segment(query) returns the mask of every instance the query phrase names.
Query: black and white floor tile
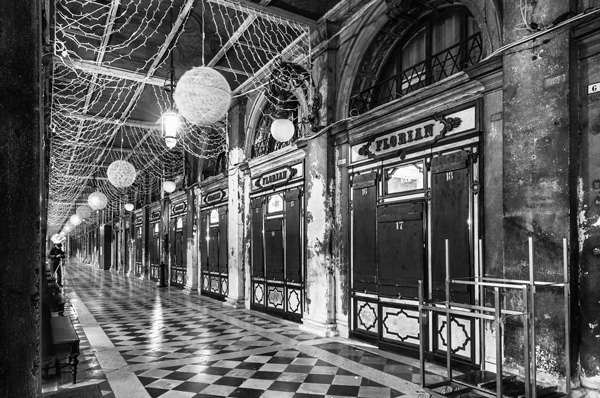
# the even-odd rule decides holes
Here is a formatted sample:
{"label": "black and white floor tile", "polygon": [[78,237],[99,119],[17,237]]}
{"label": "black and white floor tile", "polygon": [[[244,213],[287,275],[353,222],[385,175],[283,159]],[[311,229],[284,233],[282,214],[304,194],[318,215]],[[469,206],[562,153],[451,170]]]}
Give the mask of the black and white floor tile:
{"label": "black and white floor tile", "polygon": [[[81,340],[81,351],[77,385],[97,383],[105,398],[187,397],[296,398],[382,397],[417,396],[420,389],[418,385],[418,369],[411,360],[402,361],[402,357],[378,354],[376,348],[364,349],[342,339],[321,338],[301,330],[297,324],[252,311],[224,307],[222,303],[202,296],[190,296],[175,288],[157,288],[154,282],[96,268],[71,259],[67,269],[65,291],[70,300],[71,316]],[[72,387],[68,371],[66,376],[51,376],[43,382],[43,392]]]}

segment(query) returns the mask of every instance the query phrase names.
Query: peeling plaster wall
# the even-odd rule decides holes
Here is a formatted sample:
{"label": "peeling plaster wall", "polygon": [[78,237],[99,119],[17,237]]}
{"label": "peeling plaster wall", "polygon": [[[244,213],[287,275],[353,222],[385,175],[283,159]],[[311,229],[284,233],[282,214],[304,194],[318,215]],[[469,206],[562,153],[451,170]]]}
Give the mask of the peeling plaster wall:
{"label": "peeling plaster wall", "polygon": [[334,315],[335,292],[333,282],[333,265],[331,255],[331,229],[333,225],[333,204],[330,198],[329,192],[333,187],[333,180],[330,175],[333,152],[326,135],[322,135],[308,141],[306,160],[306,176],[305,181],[306,193],[305,212],[306,234],[306,263],[305,292],[306,298],[304,318],[303,322],[324,332],[333,329]]}
{"label": "peeling plaster wall", "polygon": [[[528,249],[527,240],[532,235],[534,243],[534,279],[541,281],[563,281],[562,238],[570,238],[569,200],[570,196],[569,163],[570,159],[569,76],[569,31],[555,31],[505,52],[503,56],[504,69],[503,112],[503,201],[504,277],[511,279],[529,279]],[[536,296],[536,318],[538,379],[547,377],[555,381],[565,374],[564,319],[561,289],[538,289]],[[505,344],[504,353],[508,364],[517,367],[523,364],[522,343],[523,328],[521,321],[511,317],[506,323],[504,339]],[[569,10],[569,1],[532,2],[529,14],[534,22],[548,24]],[[504,36],[507,43],[519,39],[523,33],[514,28],[523,22],[519,7],[512,3],[504,8]],[[521,307],[520,293],[506,293],[504,300],[508,307]]]}

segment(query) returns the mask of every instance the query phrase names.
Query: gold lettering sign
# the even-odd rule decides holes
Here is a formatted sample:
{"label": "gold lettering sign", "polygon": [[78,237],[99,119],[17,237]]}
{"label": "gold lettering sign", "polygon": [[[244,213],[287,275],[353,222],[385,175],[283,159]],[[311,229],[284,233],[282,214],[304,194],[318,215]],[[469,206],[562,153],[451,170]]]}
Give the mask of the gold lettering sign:
{"label": "gold lettering sign", "polygon": [[286,167],[288,168],[278,170],[264,174],[255,181],[255,185],[259,188],[263,188],[276,185],[287,182],[296,175],[297,171],[295,168]]}
{"label": "gold lettering sign", "polygon": [[476,107],[471,107],[446,115],[437,114],[428,120],[399,129],[394,132],[372,137],[365,143],[352,146],[352,152],[351,156],[352,162],[355,162],[385,155],[397,153],[401,156],[407,148],[421,144],[430,143],[443,138],[447,135],[468,131],[473,131],[476,127]]}

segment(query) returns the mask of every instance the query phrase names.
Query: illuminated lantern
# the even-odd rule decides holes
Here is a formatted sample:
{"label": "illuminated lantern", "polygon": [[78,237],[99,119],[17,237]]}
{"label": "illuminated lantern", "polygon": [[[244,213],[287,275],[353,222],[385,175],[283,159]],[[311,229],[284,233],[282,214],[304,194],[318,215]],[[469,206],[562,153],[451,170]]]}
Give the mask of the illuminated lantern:
{"label": "illuminated lantern", "polygon": [[136,172],[134,166],[130,163],[126,161],[122,160],[116,160],[109,165],[107,172],[108,179],[112,185],[118,188],[123,188],[131,186],[135,180],[136,176]]}
{"label": "illuminated lantern", "polygon": [[70,222],[75,226],[80,225],[82,221],[81,217],[77,214],[73,214],[70,218]]}
{"label": "illuminated lantern", "polygon": [[88,203],[91,209],[96,210],[101,210],[105,208],[107,204],[108,201],[106,196],[101,192],[100,191],[96,191],[91,194],[88,198]]}
{"label": "illuminated lantern", "polygon": [[77,206],[76,213],[82,220],[90,218],[90,217],[92,213],[92,209],[87,205],[82,205],[78,207]]}
{"label": "illuminated lantern", "polygon": [[193,124],[207,125],[216,123],[224,117],[228,110],[231,102],[231,90],[225,77],[214,69],[207,67],[196,67],[184,73],[177,84],[174,94],[174,98],[179,112],[183,117]]}
{"label": "illuminated lantern", "polygon": [[179,118],[176,112],[172,110],[165,112],[162,116],[162,130],[165,141],[166,146],[169,148],[174,148],[177,143],[177,130],[179,126]]}
{"label": "illuminated lantern", "polygon": [[175,182],[171,181],[164,181],[163,184],[163,190],[168,193],[171,193],[175,191],[176,187],[176,186]]}
{"label": "illuminated lantern", "polygon": [[133,211],[134,209],[134,204],[130,203],[126,203],[124,206],[125,210],[129,211]]}
{"label": "illuminated lantern", "polygon": [[276,141],[283,142],[287,142],[293,137],[295,129],[294,125],[292,121],[288,119],[275,119],[271,126],[271,134]]}

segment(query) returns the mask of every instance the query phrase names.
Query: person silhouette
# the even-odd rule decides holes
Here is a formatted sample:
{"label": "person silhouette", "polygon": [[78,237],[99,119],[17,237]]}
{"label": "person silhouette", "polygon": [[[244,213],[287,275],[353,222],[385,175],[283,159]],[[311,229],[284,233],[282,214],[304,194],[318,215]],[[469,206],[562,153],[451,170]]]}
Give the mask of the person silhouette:
{"label": "person silhouette", "polygon": [[53,275],[55,274],[58,286],[62,288],[62,270],[60,264],[61,260],[65,258],[65,254],[62,248],[62,243],[55,243],[51,249],[48,256]]}

